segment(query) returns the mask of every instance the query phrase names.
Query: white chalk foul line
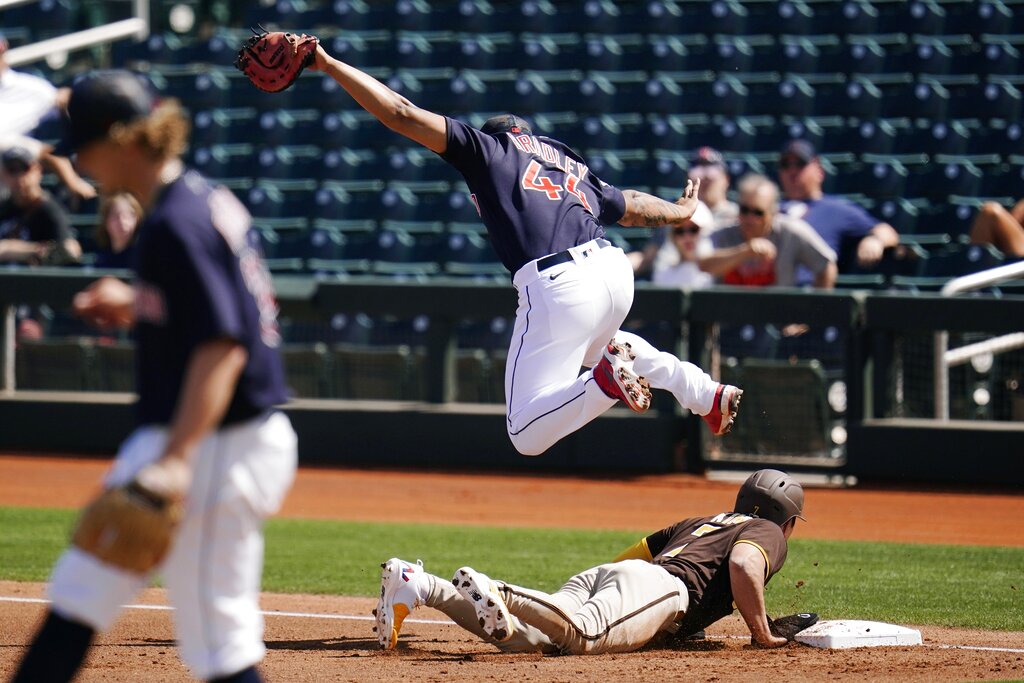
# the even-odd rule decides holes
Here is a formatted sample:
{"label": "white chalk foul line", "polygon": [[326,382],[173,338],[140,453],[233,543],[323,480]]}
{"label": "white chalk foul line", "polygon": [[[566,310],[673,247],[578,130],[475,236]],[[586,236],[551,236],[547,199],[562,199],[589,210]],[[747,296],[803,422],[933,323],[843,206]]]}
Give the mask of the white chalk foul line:
{"label": "white chalk foul line", "polygon": [[[276,611],[260,611],[263,616],[282,616],[286,617],[361,621],[375,621],[372,616]],[[954,649],[1013,653],[1024,654],[1024,648],[1007,648],[983,646],[937,644],[923,646],[941,649]],[[0,596],[0,602],[40,604],[49,604],[50,600],[37,598],[22,598],[11,596]],[[172,606],[132,604],[124,606],[125,609],[168,611],[174,611]],[[407,619],[403,623],[412,623],[442,625],[455,625],[453,621],[447,620]],[[734,636],[710,635],[710,639],[727,639],[748,638],[748,636]]]}
{"label": "white chalk foul line", "polygon": [[[370,616],[279,611],[261,611],[260,614],[267,616],[279,616],[303,618],[327,619],[360,621],[375,621],[374,617]],[[49,604],[51,600],[36,598],[24,598],[9,596],[0,596],[0,602],[39,604]],[[123,606],[124,609],[167,611],[174,611],[172,606],[156,605],[131,604]],[[413,623],[443,625],[455,625],[453,621],[447,620],[405,619],[403,623]]]}

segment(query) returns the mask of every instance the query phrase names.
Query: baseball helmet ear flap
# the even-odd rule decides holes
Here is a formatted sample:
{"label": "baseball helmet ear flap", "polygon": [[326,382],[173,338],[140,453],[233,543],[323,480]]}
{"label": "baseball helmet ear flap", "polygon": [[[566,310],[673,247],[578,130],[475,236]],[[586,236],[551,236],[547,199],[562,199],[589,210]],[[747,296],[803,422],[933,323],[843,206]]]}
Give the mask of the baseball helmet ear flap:
{"label": "baseball helmet ear flap", "polygon": [[802,486],[788,474],[775,469],[762,469],[750,475],[740,488],[733,511],[754,515],[774,522],[781,527],[795,517],[806,521],[802,514],[804,495]]}

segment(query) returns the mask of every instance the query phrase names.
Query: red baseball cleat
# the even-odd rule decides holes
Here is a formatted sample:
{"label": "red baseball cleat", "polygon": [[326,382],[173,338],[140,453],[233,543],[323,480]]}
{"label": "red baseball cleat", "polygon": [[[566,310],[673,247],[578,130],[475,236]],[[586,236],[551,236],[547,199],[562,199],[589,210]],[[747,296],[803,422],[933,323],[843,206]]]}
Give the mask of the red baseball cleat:
{"label": "red baseball cleat", "polygon": [[607,346],[601,359],[593,369],[593,376],[598,385],[609,397],[621,400],[635,412],[642,413],[650,407],[651,395],[649,384],[644,378],[636,375],[632,369],[632,363],[635,357],[629,344],[618,344],[613,338]]}
{"label": "red baseball cleat", "polygon": [[732,385],[719,384],[715,394],[713,405],[711,411],[702,417],[715,435],[724,435],[731,430],[738,411],[738,407],[743,391]]}

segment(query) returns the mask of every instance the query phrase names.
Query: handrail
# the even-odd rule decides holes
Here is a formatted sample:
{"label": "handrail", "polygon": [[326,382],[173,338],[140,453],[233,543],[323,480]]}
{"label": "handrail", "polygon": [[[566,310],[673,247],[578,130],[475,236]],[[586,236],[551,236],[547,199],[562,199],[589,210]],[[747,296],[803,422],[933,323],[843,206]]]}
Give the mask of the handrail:
{"label": "handrail", "polygon": [[[934,406],[935,418],[942,421],[949,421],[949,369],[952,360],[947,357],[949,338],[948,330],[936,331],[933,338]],[[1024,260],[955,278],[946,283],[939,293],[945,297],[950,297],[1011,279],[1024,277]]]}

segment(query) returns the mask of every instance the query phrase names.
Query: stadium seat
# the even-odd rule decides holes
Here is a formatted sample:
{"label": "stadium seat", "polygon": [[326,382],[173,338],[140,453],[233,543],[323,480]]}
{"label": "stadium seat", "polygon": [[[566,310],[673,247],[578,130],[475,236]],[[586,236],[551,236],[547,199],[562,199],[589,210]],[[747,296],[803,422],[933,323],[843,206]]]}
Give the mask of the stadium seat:
{"label": "stadium seat", "polygon": [[254,145],[247,143],[217,145],[206,147],[197,147],[192,154],[192,164],[207,177],[216,178],[248,178],[253,176],[257,170],[254,160],[255,152]]}
{"label": "stadium seat", "polygon": [[567,5],[546,0],[525,0],[517,5],[519,11],[509,18],[514,30],[528,31],[543,27],[550,33],[564,33],[576,30],[579,20],[577,13],[577,4]]}
{"label": "stadium seat", "polygon": [[358,67],[377,66],[389,65],[394,58],[395,44],[390,31],[380,30],[365,31],[353,30],[345,30],[327,41],[330,50],[337,58]]}
{"label": "stadium seat", "polygon": [[584,60],[585,51],[582,40],[578,33],[533,32],[540,26],[532,26],[530,31],[522,34],[514,51],[514,63],[508,65],[508,68],[526,68],[539,71],[564,69],[568,65],[578,65]]}
{"label": "stadium seat", "polygon": [[989,167],[982,179],[979,191],[980,196],[991,198],[1011,198],[1015,201],[1020,195],[1020,189],[1024,180],[1024,157],[1012,155],[1007,158],[1010,163]]}
{"label": "stadium seat", "polygon": [[934,255],[925,262],[920,275],[928,277],[943,277],[950,278],[977,272],[1002,265],[1004,258],[1003,254],[990,245],[974,244],[953,244],[945,252]]}
{"label": "stadium seat", "polygon": [[750,33],[771,34],[775,35],[782,34],[801,35],[812,33],[815,27],[815,10],[813,4],[799,0],[783,0],[779,2],[768,0],[748,0],[742,4],[748,12],[747,29]]}
{"label": "stadium seat", "polygon": [[264,147],[255,154],[256,168],[253,173],[259,178],[293,179],[316,178],[322,174],[323,165],[321,149],[314,145],[285,145],[274,147]]}
{"label": "stadium seat", "polygon": [[586,64],[588,68],[607,71],[618,70],[626,71],[650,68],[645,59],[647,46],[647,42],[644,36],[638,33],[634,34],[618,34],[588,33],[584,35],[583,46],[583,52],[579,55],[582,63]]}
{"label": "stadium seat", "polygon": [[642,71],[616,71],[588,71],[579,82],[575,104],[578,111],[591,114],[614,113],[645,112],[647,73]]}
{"label": "stadium seat", "polygon": [[265,178],[257,181],[247,194],[245,204],[253,215],[259,217],[273,217],[278,218],[307,216],[318,183],[312,179],[277,179]]}
{"label": "stadium seat", "polygon": [[720,34],[714,36],[712,54],[715,67],[719,72],[730,73],[740,72],[763,71],[772,66],[771,61],[774,56],[775,46],[775,38],[770,35],[745,35],[741,36]]}
{"label": "stadium seat", "polygon": [[464,69],[455,74],[448,84],[447,103],[441,105],[443,110],[452,110],[452,103],[457,103],[456,110],[465,112],[480,111],[517,111],[521,113],[529,113],[541,107],[541,98],[535,96],[530,105],[520,101],[520,93],[524,94],[536,85],[525,76],[521,79],[515,70],[476,70]]}
{"label": "stadium seat", "polygon": [[975,196],[980,188],[982,172],[972,161],[972,157],[937,155],[924,171],[910,180],[906,188],[907,196],[918,197],[926,197],[934,201],[945,201],[950,195]]}
{"label": "stadium seat", "polygon": [[499,33],[464,33],[458,35],[458,50],[455,62],[464,68],[473,69],[507,69],[519,67],[524,63],[517,59],[521,44],[514,34],[507,32]]}
{"label": "stadium seat", "polygon": [[927,201],[919,200],[914,201],[900,197],[895,197],[882,200],[878,203],[875,213],[879,219],[883,220],[891,225],[901,234],[911,234],[917,232],[918,221],[922,211],[922,205],[927,205]]}
{"label": "stadium seat", "polygon": [[777,350],[780,335],[776,327],[757,324],[720,324],[719,343],[720,351],[723,357],[732,357],[740,359],[749,358],[774,358]]}
{"label": "stadium seat", "polygon": [[378,219],[380,211],[380,196],[386,184],[380,180],[352,180],[340,181],[323,181],[314,194],[312,205],[309,210],[313,218],[340,219]]}
{"label": "stadium seat", "polygon": [[445,220],[462,223],[473,224],[480,224],[480,216],[475,204],[471,198],[469,189],[464,182],[460,181],[451,184],[447,199],[447,216]]}
{"label": "stadium seat", "polygon": [[412,221],[446,221],[449,217],[447,202],[451,187],[447,181],[397,181],[388,183],[380,195],[379,210],[380,217],[389,220]]}
{"label": "stadium seat", "polygon": [[646,86],[647,104],[651,113],[668,114],[709,114],[707,104],[712,98],[711,83],[714,79],[712,72],[702,71],[700,72],[656,72],[652,74]]}
{"label": "stadium seat", "polygon": [[355,149],[343,147],[323,150],[319,178],[324,181],[331,180],[369,180],[382,179],[389,170],[387,163],[388,152],[382,150],[368,149]]}
{"label": "stadium seat", "polygon": [[919,120],[897,138],[894,151],[898,153],[916,153],[929,155],[946,154],[962,155],[968,153],[971,142],[972,131],[964,122],[955,120],[947,122],[942,121],[934,122],[923,121]]}
{"label": "stadium seat", "polygon": [[504,266],[500,263],[489,238],[476,230],[472,223],[469,229],[459,229],[459,224],[449,225],[449,230],[441,258],[444,264],[444,272],[449,275],[458,276],[489,275],[499,275],[506,272]]}
{"label": "stadium seat", "polygon": [[459,46],[455,34],[449,31],[399,31],[393,40],[386,36],[383,41],[383,55],[378,64],[385,64],[400,69],[414,69],[451,67],[459,63],[457,56]]}
{"label": "stadium seat", "polygon": [[841,194],[861,193],[875,198],[896,198],[905,196],[905,190],[910,172],[902,162],[887,155],[864,154],[859,167],[843,174],[837,174],[835,191]]}
{"label": "stadium seat", "polygon": [[894,117],[922,118],[933,121],[944,120],[948,114],[951,92],[938,81],[924,75],[914,83],[893,84],[888,89],[882,109],[885,116]]}
{"label": "stadium seat", "polygon": [[319,133],[320,144],[325,147],[346,147],[350,148],[381,147],[396,143],[402,139],[383,128],[377,119],[367,112],[360,109],[359,111],[325,111],[322,120],[322,127]]}
{"label": "stadium seat", "polygon": [[[319,132],[322,128],[322,113],[317,109],[281,109],[261,112],[258,118],[258,139],[264,145],[296,145],[319,144]],[[249,134],[253,135],[254,131],[250,129]]]}
{"label": "stadium seat", "polygon": [[198,147],[206,147],[218,144],[242,143],[252,140],[252,131],[257,123],[257,109],[250,107],[242,108],[218,108],[198,111],[193,115],[191,145]]}
{"label": "stadium seat", "polygon": [[704,133],[711,126],[710,117],[704,114],[689,114],[685,115],[671,114],[651,114],[646,117],[648,132],[649,145],[656,152],[660,150],[677,150],[694,149],[704,144]]}
{"label": "stadium seat", "polygon": [[785,35],[780,35],[771,64],[771,69],[786,73],[803,74],[816,72],[823,66],[833,67],[843,44],[835,34],[815,35],[788,35],[788,30]]}
{"label": "stadium seat", "polygon": [[981,203],[977,198],[954,196],[949,197],[947,201],[934,203],[929,209],[925,211],[920,222],[930,232],[947,234],[954,238],[966,237],[970,230],[971,224]]}
{"label": "stadium seat", "polygon": [[[650,71],[696,71],[711,68],[713,61],[713,52],[710,48],[710,42],[705,34],[689,34],[681,35],[657,33],[652,32],[647,36],[646,62]],[[657,28],[652,26],[651,31],[657,31]]]}
{"label": "stadium seat", "polygon": [[982,35],[981,56],[977,63],[978,70],[981,75],[1016,75],[1020,73],[1022,62],[1021,53],[1024,48],[1024,39],[1020,36],[1002,36]]}
{"label": "stadium seat", "polygon": [[[537,112],[530,115],[530,120],[533,125],[535,133],[558,139],[571,146],[584,142],[584,134],[580,116],[575,112],[567,111],[565,112]],[[481,126],[486,119],[481,115],[477,120],[472,121],[473,125]],[[619,121],[618,115],[609,115],[609,120]],[[623,130],[628,130],[628,124],[622,122]],[[641,130],[640,137],[644,136],[645,131]],[[611,130],[610,123],[606,129]],[[631,115],[623,115],[627,117]]]}
{"label": "stadium seat", "polygon": [[883,101],[885,96],[877,81],[878,76],[866,76],[854,75],[847,81],[840,77],[832,80],[818,79],[812,83],[818,93],[814,115],[819,116],[831,116],[838,115],[870,120],[880,117]]}
{"label": "stadium seat", "polygon": [[582,72],[574,69],[569,70],[541,71],[525,70],[512,77],[514,85],[506,101],[503,96],[507,93],[504,86],[497,89],[493,86],[488,85],[488,93],[494,93],[498,96],[493,100],[488,96],[487,108],[493,110],[519,110],[528,114],[534,111],[568,111],[577,110],[580,93],[580,83],[583,77]]}
{"label": "stadium seat", "polygon": [[456,351],[456,401],[467,403],[500,403],[504,401],[504,394],[500,391],[503,378],[498,378],[497,382],[493,376],[496,369],[490,355],[483,349],[461,349]]}
{"label": "stadium seat", "polygon": [[969,72],[974,64],[974,55],[975,43],[971,36],[964,34],[954,35],[915,35],[902,65],[910,73],[936,75]]}
{"label": "stadium seat", "polygon": [[584,152],[584,157],[587,161],[592,172],[598,176],[601,180],[621,188],[642,186],[650,184],[653,179],[649,175],[647,162],[649,157],[647,151],[643,149],[589,149]]}
{"label": "stadium seat", "polygon": [[342,26],[351,31],[361,30],[388,29],[393,28],[393,5],[389,3],[381,3],[368,0],[334,0],[329,6],[332,14],[330,24]]}
{"label": "stadium seat", "polygon": [[[463,30],[469,33],[478,35],[515,29],[516,13],[510,3],[494,2],[490,0],[460,0],[457,4],[458,19],[457,24]],[[478,68],[493,68],[482,66]]]}
{"label": "stadium seat", "polygon": [[1012,78],[993,75],[986,77],[985,81],[972,86],[960,88],[954,93],[953,104],[951,115],[957,118],[975,118],[987,123],[993,120],[1018,121],[1021,114],[1021,91]]}

